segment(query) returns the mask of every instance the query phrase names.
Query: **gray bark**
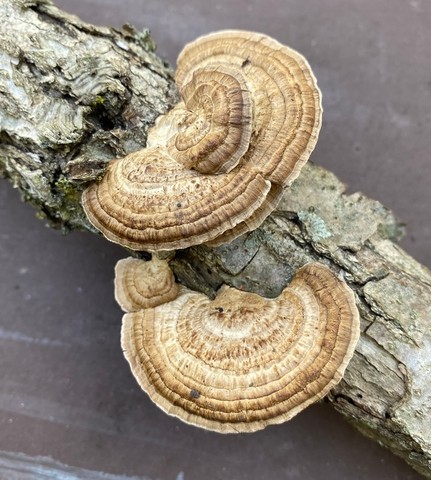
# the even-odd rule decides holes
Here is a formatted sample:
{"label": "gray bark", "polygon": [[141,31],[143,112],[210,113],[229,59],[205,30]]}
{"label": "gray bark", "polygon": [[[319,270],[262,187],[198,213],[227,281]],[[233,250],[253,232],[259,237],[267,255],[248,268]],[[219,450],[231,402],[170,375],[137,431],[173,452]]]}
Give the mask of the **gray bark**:
{"label": "gray bark", "polygon": [[155,47],[147,31],[137,32],[131,26],[125,26],[122,31],[89,25],[59,10],[48,1],[18,0],[0,0],[0,171],[20,189],[25,199],[36,205],[41,215],[64,229],[89,228],[79,204],[79,194],[83,182],[102,176],[107,161],[145,146],[147,129],[159,115],[171,107],[178,99],[170,68],[154,54]]}
{"label": "gray bark", "polygon": [[[359,429],[404,458],[417,470],[431,478],[431,296],[431,273],[400,249],[397,244],[401,231],[391,212],[378,203],[359,194],[346,195],[344,186],[332,173],[310,163],[285,195],[277,211],[256,231],[225,246],[214,249],[201,246],[177,252],[170,262],[181,282],[212,295],[223,282],[267,296],[276,296],[289,281],[296,269],[308,261],[319,261],[328,265],[354,289],[361,316],[362,335],[344,379],[326,398]],[[12,182],[52,225],[66,229],[80,228],[91,230],[79,203],[80,192],[87,182],[103,174],[107,161],[145,146],[146,132],[157,116],[171,107],[177,98],[171,70],[154,54],[154,46],[148,32],[137,32],[129,25],[120,31],[92,26],[60,11],[48,1],[1,0],[0,12],[0,173]]]}

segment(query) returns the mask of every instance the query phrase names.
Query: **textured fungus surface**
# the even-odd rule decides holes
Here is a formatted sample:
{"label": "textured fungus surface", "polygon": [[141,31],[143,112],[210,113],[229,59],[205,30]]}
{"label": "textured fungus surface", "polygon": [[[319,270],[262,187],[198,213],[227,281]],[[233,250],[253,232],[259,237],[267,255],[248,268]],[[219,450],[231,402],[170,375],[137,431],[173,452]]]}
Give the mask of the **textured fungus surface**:
{"label": "textured fungus surface", "polygon": [[136,250],[175,250],[211,241],[213,246],[230,241],[242,234],[258,227],[276,207],[285,188],[296,178],[316,144],[321,121],[320,93],[310,67],[300,54],[261,34],[239,31],[224,31],[200,38],[185,47],[178,60],[177,82],[182,99],[172,111],[160,117],[149,133],[147,148],[111,163],[102,181],[89,187],[83,194],[82,203],[90,222],[110,240]]}
{"label": "textured fungus surface", "polygon": [[155,308],[127,314],[123,317],[122,347],[135,377],[153,401],[168,413],[196,426],[224,433],[249,432],[259,430],[268,425],[287,421],[310,404],[321,398],[341,379],[359,336],[359,318],[352,291],[327,268],[319,264],[309,264],[300,269],[289,286],[275,299],[269,299],[227,287],[222,288],[215,299],[211,301],[205,295],[186,290],[175,300]]}
{"label": "textured fungus surface", "polygon": [[251,95],[244,78],[238,70],[227,67],[214,66],[206,69],[194,71],[190,82],[180,92],[185,104],[181,103],[168,114],[162,117],[167,123],[171,123],[171,138],[168,138],[168,151],[173,158],[188,168],[193,168],[201,173],[207,174],[226,173],[236,166],[241,158],[249,148],[252,130],[252,102]]}
{"label": "textured fungus surface", "polygon": [[271,185],[269,181],[264,180],[262,176],[252,169],[231,172],[227,174],[214,176],[202,175],[193,170],[186,169],[169,157],[163,149],[155,148],[142,150],[110,163],[108,170],[102,182],[90,186],[83,194],[83,205],[90,220],[110,240],[124,245],[135,250],[170,250],[206,242],[250,217],[264,202]]}
{"label": "textured fungus surface", "polygon": [[139,259],[131,258],[122,259],[117,262],[115,269],[115,298],[117,302],[125,312],[134,312],[142,309],[154,307],[173,300],[178,296],[179,288],[172,271],[166,261],[153,256],[152,261],[144,261]]}
{"label": "textured fungus surface", "polygon": [[181,86],[190,80],[195,70],[227,65],[231,68],[235,67],[245,78],[254,102],[253,133],[250,147],[244,159],[244,163],[255,165],[262,174],[272,182],[284,186],[290,184],[299,174],[301,168],[308,159],[316,144],[321,122],[321,105],[320,92],[316,85],[316,80],[306,59],[294,50],[265,35],[253,32],[229,30],[203,36],[187,45],[180,54],[177,62],[176,81],[181,92]]}

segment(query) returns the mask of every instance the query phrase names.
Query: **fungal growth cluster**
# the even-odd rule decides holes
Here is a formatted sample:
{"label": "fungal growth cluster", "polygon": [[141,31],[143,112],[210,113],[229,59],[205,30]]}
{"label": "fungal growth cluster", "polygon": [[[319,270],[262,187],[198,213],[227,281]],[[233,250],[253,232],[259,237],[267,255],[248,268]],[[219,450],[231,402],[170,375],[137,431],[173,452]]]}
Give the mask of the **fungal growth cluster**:
{"label": "fungal growth cluster", "polygon": [[[162,296],[172,289],[172,274],[164,261],[122,260],[116,270],[116,297],[126,313],[123,318],[121,341],[124,353],[139,384],[156,404],[166,412],[194,425],[223,433],[250,432],[289,420],[307,406],[323,397],[341,379],[354,350],[359,334],[359,318],[352,291],[326,267],[316,263],[307,265],[299,270],[292,281],[276,299],[267,299],[252,293],[243,292],[227,286],[222,287],[214,300],[182,287],[176,298],[160,305]],[[149,290],[156,300],[152,308],[146,308]],[[157,270],[157,277],[136,275],[139,269],[141,273]],[[129,297],[135,297],[134,309],[129,308]],[[137,310],[140,296],[142,300],[142,308]]]}
{"label": "fungal growth cluster", "polygon": [[[217,246],[258,227],[277,205],[285,188],[297,177],[316,144],[321,122],[321,98],[315,79],[307,62],[300,54],[264,35],[240,31],[225,31],[201,37],[187,46],[179,56],[176,80],[182,100],[168,113],[160,117],[148,135],[147,148],[111,162],[103,179],[89,187],[83,194],[82,203],[89,219],[108,239],[134,250],[175,250],[203,243]],[[214,300],[178,285],[167,263],[154,255],[151,261],[128,259],[120,261],[116,266],[115,297],[124,311],[121,340],[124,353],[139,384],[164,411],[194,425],[223,433],[256,431],[268,425],[284,422],[323,396],[341,379],[359,336],[359,318],[352,291],[326,267],[318,264],[306,264],[276,299],[269,299],[223,286]]]}
{"label": "fungal growth cluster", "polygon": [[296,178],[315,146],[321,123],[321,100],[316,81],[306,60],[297,52],[262,34],[240,31],[223,31],[202,37],[186,46],[178,58],[176,81],[182,100],[168,113],[160,117],[148,134],[147,148],[111,162],[102,181],[92,185],[83,193],[82,202],[89,221],[110,240],[135,250],[159,251],[179,249],[206,242],[216,245],[230,241],[243,233],[257,228],[277,205],[285,188]]}

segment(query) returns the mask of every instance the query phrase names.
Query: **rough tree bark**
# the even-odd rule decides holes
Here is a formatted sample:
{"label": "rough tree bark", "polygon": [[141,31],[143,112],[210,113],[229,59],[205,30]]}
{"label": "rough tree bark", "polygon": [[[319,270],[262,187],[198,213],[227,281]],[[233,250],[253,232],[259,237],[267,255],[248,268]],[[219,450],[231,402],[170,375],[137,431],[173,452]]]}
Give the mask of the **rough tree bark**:
{"label": "rough tree bark", "polygon": [[[282,290],[298,267],[311,260],[323,262],[344,278],[355,291],[361,315],[362,335],[344,379],[328,396],[328,400],[360,430],[403,457],[418,471],[431,478],[431,278],[431,273],[396,246],[401,231],[391,212],[378,203],[359,194],[345,195],[344,186],[333,174],[310,163],[286,195],[277,211],[256,231],[228,245],[214,249],[201,246],[177,252],[171,262],[179,279],[186,284],[212,295],[223,282],[268,296],[275,296]],[[46,0],[2,0],[0,9],[0,173],[12,182],[50,224],[68,230],[76,228],[92,230],[80,208],[80,193],[85,183],[102,175],[107,161],[145,146],[147,129],[159,114],[170,108],[178,100],[171,71],[154,53],[154,45],[147,31],[138,32],[128,25],[121,31],[89,25],[59,10]]]}

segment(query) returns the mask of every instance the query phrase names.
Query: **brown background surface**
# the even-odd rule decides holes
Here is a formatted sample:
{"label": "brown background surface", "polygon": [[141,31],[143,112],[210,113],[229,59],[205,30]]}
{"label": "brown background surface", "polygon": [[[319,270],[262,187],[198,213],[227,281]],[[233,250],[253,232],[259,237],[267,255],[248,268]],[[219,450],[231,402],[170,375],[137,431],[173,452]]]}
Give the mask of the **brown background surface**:
{"label": "brown background surface", "polygon": [[[356,432],[327,405],[312,406],[289,423],[249,435],[223,436],[189,427],[159,411],[142,393],[130,374],[119,345],[120,311],[113,301],[112,277],[115,260],[125,255],[120,248],[92,235],[76,233],[66,237],[45,228],[7,183],[0,180],[0,475],[0,480],[13,478],[1,467],[5,451],[47,456],[69,465],[97,471],[163,480],[274,479],[415,479],[420,477],[396,457]],[[175,1],[57,0],[59,6],[93,23],[118,26],[128,21],[138,28],[149,27],[158,45],[158,53],[173,63],[183,44],[201,34],[223,28],[240,28],[261,31],[300,51],[310,60],[323,93],[324,125],[312,160],[330,169],[348,184],[351,192],[359,190],[391,207],[409,229],[402,245],[421,262],[431,267],[431,163],[431,3],[427,0],[287,0],[201,0]],[[94,478],[89,474],[79,474],[76,478]],[[19,474],[13,479],[29,478]]]}

